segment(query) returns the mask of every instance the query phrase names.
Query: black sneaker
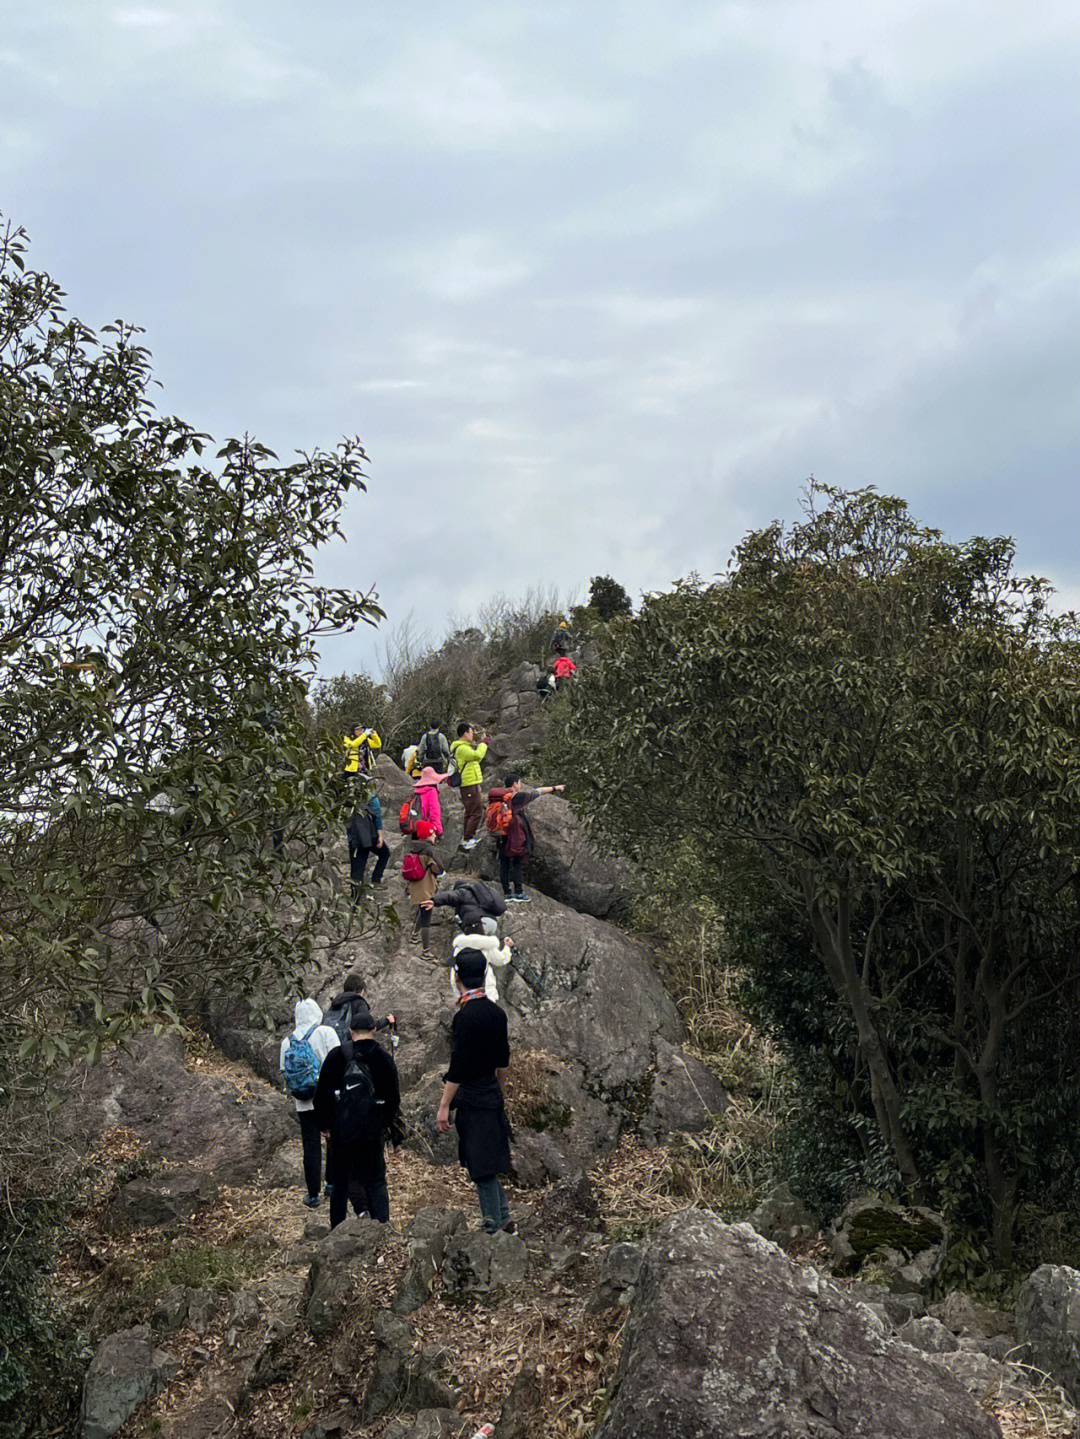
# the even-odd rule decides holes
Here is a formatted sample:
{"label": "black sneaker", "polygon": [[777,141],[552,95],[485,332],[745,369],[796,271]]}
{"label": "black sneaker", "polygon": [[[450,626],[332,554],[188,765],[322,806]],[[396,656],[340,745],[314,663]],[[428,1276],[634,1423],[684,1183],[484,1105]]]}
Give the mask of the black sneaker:
{"label": "black sneaker", "polygon": [[313,1208],[318,1207],[320,1203],[320,1195],[304,1195],[303,1203],[306,1207]]}
{"label": "black sneaker", "polygon": [[515,902],[522,903],[530,902],[530,896],[523,892],[514,895],[513,898]]}

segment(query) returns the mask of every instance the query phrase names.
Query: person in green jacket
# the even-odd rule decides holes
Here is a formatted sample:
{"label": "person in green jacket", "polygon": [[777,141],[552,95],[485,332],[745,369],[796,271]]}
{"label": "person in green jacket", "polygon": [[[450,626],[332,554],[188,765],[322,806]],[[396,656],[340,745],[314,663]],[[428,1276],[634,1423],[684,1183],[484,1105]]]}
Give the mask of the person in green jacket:
{"label": "person in green jacket", "polygon": [[475,744],[475,728],[469,721],[458,724],[458,737],[451,747],[451,755],[461,776],[460,792],[464,810],[462,849],[470,850],[480,843],[482,836],[477,833],[483,813],[481,793],[481,762],[487,751],[488,735],[484,735],[479,743]]}

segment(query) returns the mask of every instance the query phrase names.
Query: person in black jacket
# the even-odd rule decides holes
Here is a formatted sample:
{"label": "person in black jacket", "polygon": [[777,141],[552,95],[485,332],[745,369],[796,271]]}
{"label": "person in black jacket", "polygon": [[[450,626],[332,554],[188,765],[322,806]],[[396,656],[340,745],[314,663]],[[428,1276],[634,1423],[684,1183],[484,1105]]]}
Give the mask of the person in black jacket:
{"label": "person in black jacket", "polygon": [[476,1188],[486,1231],[515,1231],[499,1176],[509,1170],[511,1132],[500,1081],[510,1059],[507,1020],[504,1010],[487,998],[484,991],[485,957],[477,950],[465,949],[457,955],[455,970],[460,1003],[451,1026],[451,1055],[436,1119],[438,1133],[446,1133],[451,1125],[450,1111],[454,1108],[460,1159]]}
{"label": "person in black jacket", "polygon": [[494,889],[483,881],[475,880],[458,880],[450,889],[438,893],[423,907],[429,909],[434,906],[448,906],[452,908],[462,931],[467,934],[497,934],[497,920],[505,911],[505,901]]}
{"label": "person in black jacket", "polygon": [[330,1200],[330,1228],[344,1221],[350,1200],[356,1214],[367,1213],[384,1223],[390,1219],[384,1147],[387,1133],[399,1143],[400,1086],[396,1067],[391,1057],[375,1043],[375,1022],[362,1000],[355,1003],[349,1019],[349,1041],[332,1050],[321,1068],[314,1103],[317,1122],[328,1142],[328,1164],[333,1187]]}

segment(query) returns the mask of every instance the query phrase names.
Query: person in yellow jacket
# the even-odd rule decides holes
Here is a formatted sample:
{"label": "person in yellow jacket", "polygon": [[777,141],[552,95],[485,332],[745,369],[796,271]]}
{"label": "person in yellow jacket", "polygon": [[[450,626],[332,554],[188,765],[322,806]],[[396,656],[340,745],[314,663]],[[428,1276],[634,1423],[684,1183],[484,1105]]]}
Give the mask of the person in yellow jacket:
{"label": "person in yellow jacket", "polygon": [[351,776],[367,774],[371,768],[373,754],[381,749],[381,740],[374,728],[364,728],[358,725],[353,728],[352,734],[344,737],[345,761],[345,774]]}
{"label": "person in yellow jacket", "polygon": [[485,734],[476,745],[474,727],[468,721],[458,724],[458,737],[450,747],[452,757],[461,779],[459,792],[463,803],[464,817],[462,848],[470,850],[480,843],[481,836],[477,834],[483,812],[481,793],[481,762],[487,751],[489,737]]}

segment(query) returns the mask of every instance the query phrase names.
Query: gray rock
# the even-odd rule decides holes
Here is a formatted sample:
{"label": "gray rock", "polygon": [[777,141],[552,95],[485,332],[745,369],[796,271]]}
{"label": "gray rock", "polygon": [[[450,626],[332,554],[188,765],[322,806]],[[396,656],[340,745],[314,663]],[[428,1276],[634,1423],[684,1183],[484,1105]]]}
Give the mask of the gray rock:
{"label": "gray rock", "polygon": [[671,1135],[683,1131],[695,1132],[708,1128],[714,1119],[725,1112],[730,1102],[729,1095],[721,1082],[701,1061],[679,1049],[661,1035],[655,1041],[651,1088],[648,1105],[638,1124],[638,1131],[646,1144],[659,1144]]}
{"label": "gray rock", "polygon": [[829,1234],[833,1272],[839,1274],[859,1274],[865,1280],[881,1283],[893,1291],[926,1292],[940,1268],[947,1236],[944,1220],[926,1208],[902,1206],[867,1194],[849,1203],[834,1222]]}
{"label": "gray rock", "polygon": [[1073,1405],[1080,1405],[1080,1272],[1066,1266],[1044,1265],[1034,1271],[1022,1285],[1016,1301],[1017,1338],[1026,1346],[1026,1354],[1032,1364],[1048,1373],[1063,1388]]}
{"label": "gray rock", "polygon": [[323,1336],[331,1332],[343,1318],[347,1300],[354,1286],[357,1270],[376,1258],[386,1238],[386,1226],[366,1215],[350,1217],[330,1231],[318,1245],[309,1271],[305,1320],[309,1330],[315,1336]]}
{"label": "gray rock", "polygon": [[535,849],[528,867],[530,881],[548,895],[575,910],[601,919],[616,918],[627,909],[636,891],[636,884],[632,866],[624,860],[603,853],[589,836],[566,800],[557,795],[544,795],[528,808],[535,838]]}
{"label": "gray rock", "polygon": [[796,1439],[1000,1439],[1000,1428],[954,1380],[908,1346],[889,1340],[872,1315],[812,1269],[794,1266],[778,1247],[762,1239],[747,1225],[726,1226],[715,1214],[691,1210],[664,1223],[648,1245],[630,1312],[612,1402],[596,1439],[703,1439],[707,1436],[774,1435]]}
{"label": "gray rock", "polygon": [[954,1377],[973,1398],[981,1404],[988,1403],[1003,1404],[1016,1402],[1026,1397],[1027,1389],[1016,1366],[995,1361],[982,1353],[960,1350],[936,1355],[933,1362]]}
{"label": "gray rock", "polygon": [[466,1219],[462,1210],[447,1211],[433,1206],[418,1210],[409,1227],[410,1266],[392,1303],[392,1313],[402,1316],[414,1312],[430,1297],[435,1277],[442,1265],[446,1244],[451,1235],[466,1227]]}
{"label": "gray rock", "polygon": [[154,1348],[148,1325],[143,1324],[111,1335],[102,1341],[89,1366],[84,1383],[81,1414],[81,1439],[107,1439],[117,1431],[138,1407],[167,1383],[177,1369],[176,1361],[168,1354]]}
{"label": "gray rock", "polygon": [[558,1136],[548,1131],[541,1132],[515,1124],[515,1138],[512,1154],[514,1180],[522,1188],[539,1188],[554,1180],[564,1180],[575,1171],[576,1162],[565,1143],[561,1142]]}
{"label": "gray rock", "polygon": [[175,1224],[187,1219],[196,1212],[215,1203],[218,1196],[217,1186],[210,1175],[196,1171],[175,1171],[162,1175],[133,1180],[120,1187],[115,1213],[116,1222],[123,1228],[137,1228]]}
{"label": "gray rock", "polygon": [[543,1403],[544,1393],[535,1365],[525,1365],[517,1376],[504,1404],[495,1428],[494,1439],[534,1439],[545,1432]]}
{"label": "gray rock", "polygon": [[302,1435],[302,1439],[331,1439],[335,1436],[344,1434],[353,1429],[358,1421],[358,1414],[354,1405],[346,1403],[335,1408],[321,1413],[310,1419]]}
{"label": "gray rock", "polygon": [[941,1301],[930,1306],[928,1312],[940,1321],[956,1335],[1010,1336],[1015,1332],[1012,1317],[1004,1311],[986,1306],[973,1301],[966,1293],[953,1290]]}
{"label": "gray rock", "polygon": [[611,1246],[605,1257],[600,1280],[586,1306],[588,1312],[598,1312],[612,1307],[629,1305],[633,1297],[643,1258],[643,1245],[634,1243],[620,1242]]}
{"label": "gray rock", "polygon": [[910,1319],[898,1328],[898,1337],[916,1349],[928,1354],[943,1354],[957,1351],[960,1346],[956,1336],[939,1321],[931,1316]]}
{"label": "gray rock", "polygon": [[882,1284],[865,1283],[860,1281],[850,1286],[846,1292],[853,1298],[867,1305],[876,1312],[880,1309],[881,1315],[889,1325],[899,1327],[911,1319],[923,1316],[927,1311],[926,1300],[915,1292],[892,1291]]}
{"label": "gray rock", "polygon": [[187,1324],[196,1334],[203,1336],[207,1333],[221,1307],[221,1297],[215,1290],[208,1288],[189,1288],[187,1295]]}
{"label": "gray rock", "polygon": [[450,1237],[446,1243],[443,1270],[443,1291],[449,1299],[465,1299],[489,1294],[508,1284],[519,1283],[524,1279],[527,1268],[527,1250],[519,1237],[504,1233],[488,1234],[483,1231],[459,1232]]}
{"label": "gray rock", "polygon": [[475,1432],[473,1424],[451,1409],[424,1409],[413,1417],[403,1417],[393,1420],[383,1432],[382,1439],[467,1439]]}
{"label": "gray rock", "polygon": [[958,1348],[965,1352],[981,1353],[998,1362],[1019,1361],[1022,1356],[1022,1348],[1014,1336],[1005,1334],[990,1336],[978,1334],[960,1336],[957,1340]]}
{"label": "gray rock", "polygon": [[372,1327],[377,1349],[375,1368],[363,1399],[362,1414],[365,1423],[377,1418],[395,1405],[411,1409],[453,1410],[458,1398],[458,1383],[446,1351],[439,1345],[417,1347],[405,1322],[387,1311],[378,1311],[374,1317]]}
{"label": "gray rock", "polygon": [[799,1200],[794,1196],[786,1183],[780,1183],[772,1188],[746,1220],[763,1237],[782,1244],[792,1241],[811,1238],[817,1234],[819,1226],[816,1216]]}
{"label": "gray rock", "polygon": [[181,1328],[187,1321],[189,1288],[181,1285],[172,1285],[155,1302],[150,1318],[150,1324],[154,1329],[169,1332]]}

